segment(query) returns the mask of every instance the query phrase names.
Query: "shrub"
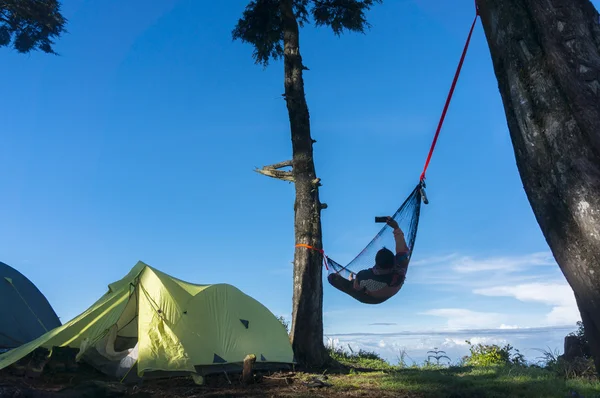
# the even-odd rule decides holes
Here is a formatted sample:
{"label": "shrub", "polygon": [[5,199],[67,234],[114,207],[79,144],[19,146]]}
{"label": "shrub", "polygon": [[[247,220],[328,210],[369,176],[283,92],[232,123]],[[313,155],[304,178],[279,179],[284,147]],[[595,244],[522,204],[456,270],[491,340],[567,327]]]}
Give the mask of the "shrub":
{"label": "shrub", "polygon": [[466,341],[470,348],[470,355],[463,357],[463,364],[470,366],[480,366],[515,365],[525,365],[525,360],[523,355],[516,349],[509,344],[502,347],[495,345],[487,345],[481,344],[473,345],[470,341]]}
{"label": "shrub", "polygon": [[577,326],[578,328],[576,332],[569,333],[568,336],[572,336],[577,338],[583,350],[583,353],[586,359],[591,357],[591,352],[587,338],[585,336],[585,331],[584,326],[582,321],[578,321]]}
{"label": "shrub", "polygon": [[542,351],[543,355],[543,368],[552,372],[558,376],[567,379],[582,378],[595,379],[597,376],[594,362],[592,358],[588,358],[580,357],[568,360],[561,356],[549,351]]}
{"label": "shrub", "polygon": [[567,360],[556,351],[553,352],[549,350],[537,350],[543,352],[539,362],[539,367],[545,369],[554,373],[558,376],[567,379],[583,378],[592,379],[596,379],[597,377],[594,361],[591,357],[586,358],[582,357]]}

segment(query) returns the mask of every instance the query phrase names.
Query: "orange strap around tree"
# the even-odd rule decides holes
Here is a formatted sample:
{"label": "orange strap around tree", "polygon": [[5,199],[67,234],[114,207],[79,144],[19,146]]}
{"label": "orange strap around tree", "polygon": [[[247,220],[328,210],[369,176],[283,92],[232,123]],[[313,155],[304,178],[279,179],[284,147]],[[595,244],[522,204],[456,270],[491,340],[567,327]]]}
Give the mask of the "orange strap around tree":
{"label": "orange strap around tree", "polygon": [[305,244],[296,244],[296,247],[302,247],[317,251],[321,253],[322,254],[324,254],[324,250],[315,248],[315,247]]}
{"label": "orange strap around tree", "polygon": [[324,250],[316,248],[307,244],[296,244],[296,247],[301,247],[316,251],[322,254],[323,256],[323,262],[325,266],[326,269],[329,270],[329,268],[327,264],[327,257],[324,252]]}

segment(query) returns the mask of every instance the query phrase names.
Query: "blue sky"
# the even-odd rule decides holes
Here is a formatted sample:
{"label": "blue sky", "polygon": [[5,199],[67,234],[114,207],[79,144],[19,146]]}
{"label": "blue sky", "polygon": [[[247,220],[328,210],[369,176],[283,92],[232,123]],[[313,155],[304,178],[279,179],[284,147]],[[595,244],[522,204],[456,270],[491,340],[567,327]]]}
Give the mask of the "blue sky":
{"label": "blue sky", "polygon": [[[69,33],[57,42],[58,57],[35,53],[23,56],[2,48],[5,94],[0,100],[4,115],[0,165],[3,193],[0,200],[0,259],[23,272],[44,292],[64,322],[81,312],[140,260],[180,278],[198,283],[231,283],[262,302],[276,314],[288,317],[291,312],[294,186],[255,174],[252,168],[291,158],[291,144],[283,91],[283,66],[277,61],[266,69],[253,64],[251,46],[231,41],[231,31],[247,2],[230,0],[208,11],[196,0],[129,1],[121,2],[71,0],[63,2]],[[480,329],[502,331],[524,328],[573,326],[579,318],[572,293],[551,255],[523,192],[483,30],[478,22],[457,89],[427,175],[430,204],[423,208],[417,245],[406,284],[396,298],[376,307],[362,305],[324,284],[326,335],[435,332]],[[338,38],[325,28],[306,27],[301,33],[301,51],[306,65],[305,82],[311,118],[317,172],[323,183],[320,196],[330,207],[322,213],[326,253],[342,263],[354,258],[377,231],[373,216],[393,213],[417,182],[474,13],[472,1],[455,2],[408,0],[389,2],[370,11],[371,31],[366,35],[348,34]]]}

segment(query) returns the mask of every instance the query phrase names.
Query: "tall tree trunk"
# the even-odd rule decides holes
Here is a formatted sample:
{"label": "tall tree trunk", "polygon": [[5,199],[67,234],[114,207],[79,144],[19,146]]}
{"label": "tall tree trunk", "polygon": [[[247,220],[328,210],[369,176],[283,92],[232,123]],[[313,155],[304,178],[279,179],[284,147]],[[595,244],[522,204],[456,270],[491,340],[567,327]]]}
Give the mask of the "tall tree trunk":
{"label": "tall tree trunk", "polygon": [[589,0],[477,0],[504,106],[517,164],[527,196],[540,227],[567,281],[573,289],[597,369],[600,372],[600,36],[599,15]]}
{"label": "tall tree trunk", "polygon": [[[281,0],[280,5],[284,34],[284,53],[285,95],[290,123],[293,152],[292,169],[296,193],[295,208],[295,240],[297,244],[305,244],[317,249],[322,249],[322,234],[320,217],[321,209],[317,179],[314,165],[308,106],[306,102],[303,79],[303,66],[299,46],[299,28],[293,9],[293,0]],[[297,362],[306,366],[319,367],[325,363],[327,356],[323,341],[323,315],[322,256],[320,252],[302,247],[296,247],[294,261],[293,307],[292,315],[291,340]]]}

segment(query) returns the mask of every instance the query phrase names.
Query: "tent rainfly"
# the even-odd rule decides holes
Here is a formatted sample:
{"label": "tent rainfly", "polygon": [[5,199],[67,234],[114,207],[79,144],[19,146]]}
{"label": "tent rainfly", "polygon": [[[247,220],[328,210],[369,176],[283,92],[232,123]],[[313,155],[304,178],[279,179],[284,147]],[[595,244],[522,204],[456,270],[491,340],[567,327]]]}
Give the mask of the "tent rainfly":
{"label": "tent rainfly", "polygon": [[109,285],[106,293],[84,312],[67,323],[44,334],[35,340],[0,356],[0,369],[5,368],[25,357],[37,348],[67,347],[78,348],[77,360],[86,362],[104,373],[126,380],[144,377],[157,377],[184,374],[206,375],[210,373],[241,369],[244,358],[250,353],[256,356],[255,368],[289,368],[294,362],[293,352],[285,326],[263,305],[233,286],[226,284],[198,285],[179,280],[139,261],[124,278]]}
{"label": "tent rainfly", "polygon": [[0,352],[18,347],[39,337],[48,331],[60,326],[61,322],[46,298],[32,282],[17,270],[4,263],[0,262]]}

